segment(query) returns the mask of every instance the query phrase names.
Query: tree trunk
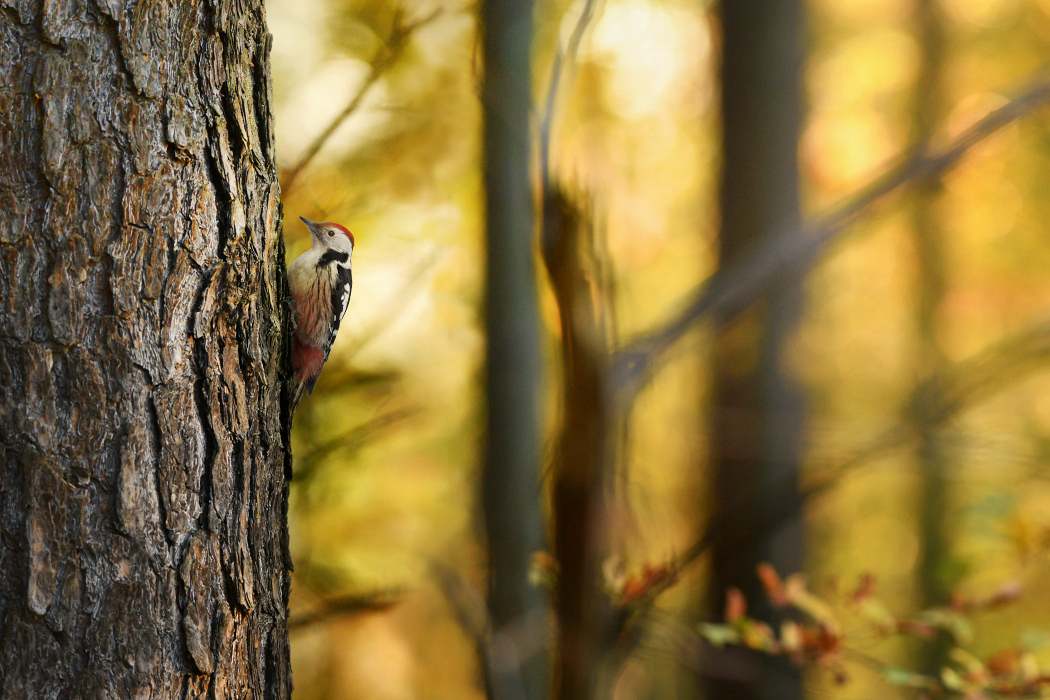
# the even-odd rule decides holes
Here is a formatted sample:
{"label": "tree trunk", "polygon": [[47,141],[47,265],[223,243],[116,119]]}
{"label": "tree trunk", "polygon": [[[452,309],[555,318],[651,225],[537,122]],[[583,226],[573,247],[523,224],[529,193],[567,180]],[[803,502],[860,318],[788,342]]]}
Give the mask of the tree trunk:
{"label": "tree trunk", "polygon": [[[540,432],[539,393],[542,383],[533,235],[533,198],[529,176],[530,49],[532,30],[532,3],[526,0],[485,0],[480,6],[484,73],[482,104],[484,119],[484,179],[486,199],[486,330],[487,441],[482,478],[482,503],[489,554],[489,611],[494,631],[489,694],[493,699],[514,698],[533,700],[546,697],[545,618],[542,592],[528,581],[531,556],[543,548],[540,503]],[[530,632],[515,635],[514,629]]]}
{"label": "tree trunk", "polygon": [[595,293],[595,236],[591,206],[583,196],[580,203],[571,201],[559,185],[551,184],[544,194],[544,258],[560,314],[561,331],[563,415],[553,447],[550,473],[552,541],[557,573],[554,609],[557,622],[553,652],[554,696],[555,700],[586,700],[611,697],[618,663],[614,650],[618,621],[605,588],[601,567],[609,552],[607,527],[609,520],[605,491],[615,457],[616,427],[611,419],[611,401],[606,391],[608,350],[606,330]]}
{"label": "tree trunk", "polygon": [[[785,575],[802,569],[803,545],[798,481],[805,425],[802,391],[784,364],[783,355],[801,314],[803,295],[801,284],[794,283],[775,290],[761,305],[746,312],[718,336],[715,353],[712,446],[714,508],[729,517],[712,549],[711,609],[720,616],[728,587],[739,588],[747,597],[751,614],[774,622],[775,612],[768,604],[755,572],[757,564],[767,561]],[[723,165],[721,200],[720,265],[728,267],[739,263],[772,231],[790,229],[800,218],[797,145],[801,119],[801,75],[804,52],[803,7],[801,0],[722,0],[721,11],[724,32],[722,74]],[[705,696],[711,700],[789,700],[802,697],[801,673],[788,661],[754,655],[753,672],[744,677],[708,679]]]}
{"label": "tree trunk", "polygon": [[[920,477],[917,503],[923,504],[918,514],[921,547],[918,568],[922,607],[932,607],[947,604],[956,581],[951,581],[950,536],[948,525],[950,455],[946,449],[946,427],[931,420],[937,407],[923,404],[915,417],[919,439],[917,459]],[[947,290],[946,265],[942,227],[936,205],[942,186],[941,179],[937,178],[919,183],[915,189],[911,214],[918,269],[917,307],[918,345],[918,374],[938,381],[945,373],[947,360],[937,339],[937,315]],[[916,0],[915,12],[921,56],[920,70],[915,88],[913,112],[914,143],[927,143],[934,135],[937,125],[944,116],[944,69],[946,45],[945,21],[937,0]],[[923,646],[922,671],[937,678],[948,657],[950,646],[943,637]]]}
{"label": "tree trunk", "polygon": [[269,47],[261,1],[0,0],[0,451],[0,698],[288,698],[291,686],[286,622],[289,585],[286,524],[288,441],[283,251],[270,102]]}

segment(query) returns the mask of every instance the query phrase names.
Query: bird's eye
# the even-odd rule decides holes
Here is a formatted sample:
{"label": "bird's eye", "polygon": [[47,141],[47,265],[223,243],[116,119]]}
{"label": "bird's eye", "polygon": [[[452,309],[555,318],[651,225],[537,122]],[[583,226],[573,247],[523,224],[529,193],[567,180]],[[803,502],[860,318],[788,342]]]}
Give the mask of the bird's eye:
{"label": "bird's eye", "polygon": [[329,231],[328,234],[329,237],[332,237],[334,235],[333,232]]}

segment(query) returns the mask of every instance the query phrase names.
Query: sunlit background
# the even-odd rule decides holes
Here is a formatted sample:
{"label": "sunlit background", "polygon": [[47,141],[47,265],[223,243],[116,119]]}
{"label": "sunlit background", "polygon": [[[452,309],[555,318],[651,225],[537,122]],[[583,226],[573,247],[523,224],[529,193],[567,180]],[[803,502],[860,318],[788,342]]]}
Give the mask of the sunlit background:
{"label": "sunlit background", "polygon": [[[309,245],[298,215],[345,224],[356,236],[353,298],[318,388],[296,413],[290,527],[294,562],[292,652],[297,699],[482,698],[474,645],[435,582],[435,571],[447,566],[484,591],[483,553],[474,512],[481,437],[482,255],[478,46],[474,3],[343,0],[269,0],[278,155],[285,176],[284,209],[289,262]],[[873,572],[887,606],[902,614],[928,604],[921,583],[924,491],[913,440],[886,440],[907,418],[915,387],[928,373],[930,348],[947,363],[965,363],[1002,340],[1050,319],[1050,121],[1042,111],[982,143],[924,204],[939,226],[943,286],[926,330],[917,307],[923,281],[916,249],[913,197],[897,195],[851,228],[847,238],[807,277],[808,307],[790,356],[811,402],[807,470],[814,476],[878,445],[827,492],[807,503],[808,567],[813,588],[833,597],[834,584]],[[592,193],[611,257],[615,286],[615,338],[626,339],[666,319],[715,266],[718,219],[718,28],[712,3],[693,0],[604,0],[583,38],[571,86],[554,120],[552,161],[565,180]],[[981,595],[1014,578],[1027,584],[1020,604],[977,619],[973,647],[979,653],[1023,643],[1050,664],[1050,586],[1045,550],[1050,541],[1050,380],[1044,358],[1027,356],[992,376],[998,379],[940,429],[947,544],[934,573],[947,589]],[[807,115],[800,145],[806,215],[818,213],[870,181],[915,141],[916,88],[924,60],[914,0],[813,0],[808,4]],[[701,329],[677,345],[633,410],[623,489],[631,508],[615,535],[626,568],[664,561],[692,543],[704,515],[708,333]],[[1050,57],[1050,0],[939,0],[944,33],[943,110],[933,142],[943,143],[1013,94]],[[627,668],[618,698],[698,698],[690,674],[670,655],[644,649]],[[534,94],[544,95],[555,47],[566,43],[583,3],[539,2],[534,45]],[[289,184],[287,180],[320,134],[348,107],[387,44],[401,11],[404,21],[424,20],[349,116]],[[807,676],[811,697],[912,697],[861,663],[842,686],[818,667]],[[701,562],[659,604],[673,613],[693,611],[704,577]],[[906,666],[915,645],[873,639],[863,651]],[[558,309],[544,287],[541,300],[553,363]],[[371,610],[339,605],[362,596],[373,601]]]}

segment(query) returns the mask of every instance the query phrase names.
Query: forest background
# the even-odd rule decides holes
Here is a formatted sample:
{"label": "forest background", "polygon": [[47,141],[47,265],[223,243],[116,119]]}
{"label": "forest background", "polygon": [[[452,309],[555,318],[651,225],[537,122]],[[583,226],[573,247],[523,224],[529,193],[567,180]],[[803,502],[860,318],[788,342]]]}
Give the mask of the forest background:
{"label": "forest background", "polygon": [[[484,203],[477,7],[463,3],[270,0],[267,7],[289,261],[309,244],[295,216],[345,223],[356,235],[354,294],[343,327],[317,389],[296,414],[290,522],[293,562],[291,636],[296,698],[484,698],[484,661],[464,612],[486,589],[486,542],[478,513],[485,430]],[[1007,126],[974,147],[944,177],[892,196],[855,221],[803,281],[805,302],[780,356],[806,400],[800,467],[805,519],[804,566],[812,591],[830,600],[845,599],[865,573],[874,575],[881,604],[902,618],[948,602],[950,594],[980,598],[1019,580],[1026,592],[1008,607],[974,616],[968,648],[980,660],[1007,648],[1050,666],[1047,546],[1050,541],[1050,373],[1050,283],[1050,129],[1043,110]],[[593,232],[598,315],[613,349],[668,321],[719,266],[722,34],[717,6],[673,0],[607,0],[595,3],[538,2],[532,43],[533,135],[541,134],[553,65],[583,29],[553,112],[548,166],[582,207]],[[1050,54],[1050,2],[1040,0],[812,0],[805,4],[798,165],[802,217],[811,221],[873,181],[922,142],[941,148],[1031,84]],[[625,422],[605,528],[611,540],[601,566],[611,598],[652,572],[678,577],[656,600],[648,635],[614,676],[616,698],[699,698],[704,669],[688,640],[710,608],[712,565],[705,555],[677,570],[713,512],[712,406],[726,355],[716,353],[715,330],[700,324],[675,344],[653,370]],[[914,697],[916,690],[886,668],[938,669],[936,642],[873,632],[865,618],[846,624],[851,654],[807,667],[806,697]],[[559,303],[538,265],[544,365],[544,455],[553,461],[562,415]],[[540,502],[546,482],[540,477],[530,498]],[[541,555],[536,576],[551,575]],[[730,368],[750,360],[729,354]]]}

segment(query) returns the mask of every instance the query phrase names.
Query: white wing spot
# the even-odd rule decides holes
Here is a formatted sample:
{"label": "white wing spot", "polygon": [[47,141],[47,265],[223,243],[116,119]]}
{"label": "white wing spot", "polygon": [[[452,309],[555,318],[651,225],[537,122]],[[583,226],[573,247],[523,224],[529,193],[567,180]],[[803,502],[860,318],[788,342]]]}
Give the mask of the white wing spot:
{"label": "white wing spot", "polygon": [[344,316],[346,311],[348,307],[348,303],[350,296],[350,290],[349,285],[344,285],[342,294],[341,298],[341,302],[342,310],[340,315],[340,319]]}

